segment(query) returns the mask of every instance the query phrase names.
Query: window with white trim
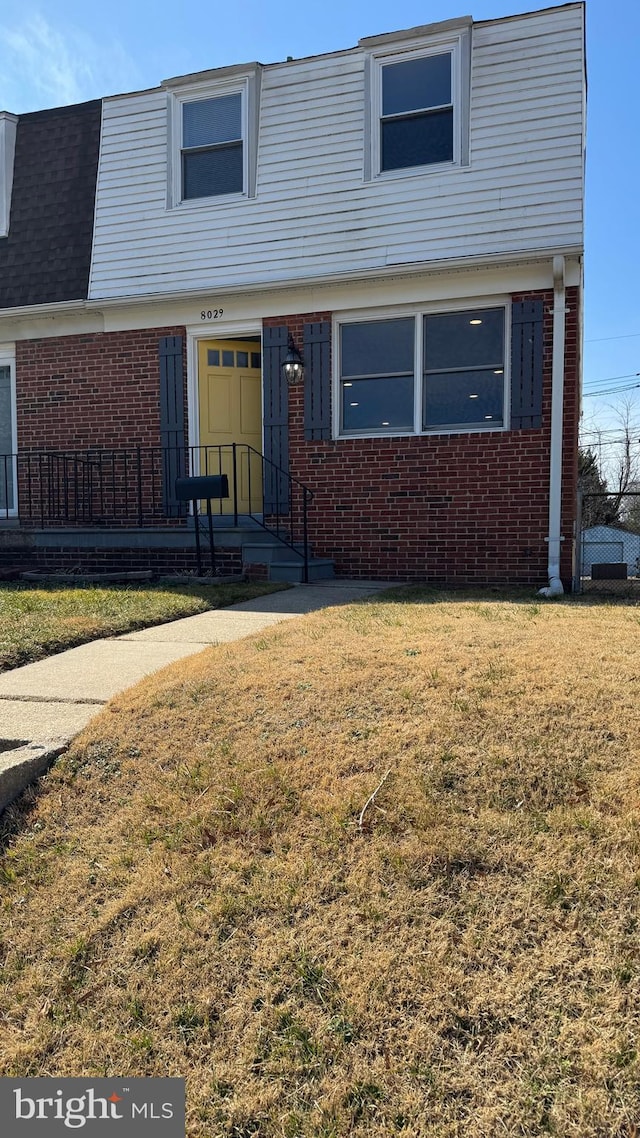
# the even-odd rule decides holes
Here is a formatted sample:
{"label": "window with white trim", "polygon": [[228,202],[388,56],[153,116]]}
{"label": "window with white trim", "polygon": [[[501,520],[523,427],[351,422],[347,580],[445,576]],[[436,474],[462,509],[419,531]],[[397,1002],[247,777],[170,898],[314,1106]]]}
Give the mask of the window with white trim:
{"label": "window with white trim", "polygon": [[243,91],[239,90],[213,97],[181,102],[181,201],[245,192],[245,183]]}
{"label": "window with white trim", "polygon": [[14,363],[9,357],[0,354],[0,516],[10,516],[16,513],[15,487],[16,483],[16,460],[15,456],[16,446]]}
{"label": "window with white trim", "polygon": [[470,427],[502,425],[504,409],[504,309],[483,309],[458,313],[425,315],[423,337],[423,430],[461,426]]}
{"label": "window with white trim", "polygon": [[257,156],[262,65],[250,64],[239,67],[217,69],[205,75],[164,80],[163,86],[167,90],[168,130],[167,208],[194,208],[218,205],[239,197],[252,198],[256,195]]}
{"label": "window with white trim", "polygon": [[341,323],[339,337],[340,435],[397,434],[484,429],[504,426],[506,382],[505,349],[505,306],[479,307],[463,311],[423,313]]}
{"label": "window with white trim", "polygon": [[18,116],[5,111],[0,111],[0,238],[8,235],[10,218],[13,183],[14,161]]}
{"label": "window with white trim", "polygon": [[371,172],[373,176],[421,172],[433,167],[464,165],[468,163],[468,123],[470,44],[468,32],[462,31],[453,37],[438,37],[428,45],[372,55]]}
{"label": "window with white trim", "polygon": [[443,52],[438,54],[407,59],[400,62],[383,64],[381,68],[382,100],[380,124],[380,170],[384,171],[452,161],[454,156],[454,117],[452,79],[452,52]]}

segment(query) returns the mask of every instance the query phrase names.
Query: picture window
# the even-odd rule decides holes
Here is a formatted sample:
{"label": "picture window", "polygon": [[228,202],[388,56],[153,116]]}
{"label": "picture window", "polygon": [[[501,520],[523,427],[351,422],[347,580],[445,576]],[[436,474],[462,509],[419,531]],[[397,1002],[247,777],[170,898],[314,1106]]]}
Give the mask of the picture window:
{"label": "picture window", "polygon": [[341,324],[340,332],[340,434],[417,433],[444,430],[476,430],[504,426],[505,384],[505,307],[473,309],[461,312],[419,314],[394,318]]}

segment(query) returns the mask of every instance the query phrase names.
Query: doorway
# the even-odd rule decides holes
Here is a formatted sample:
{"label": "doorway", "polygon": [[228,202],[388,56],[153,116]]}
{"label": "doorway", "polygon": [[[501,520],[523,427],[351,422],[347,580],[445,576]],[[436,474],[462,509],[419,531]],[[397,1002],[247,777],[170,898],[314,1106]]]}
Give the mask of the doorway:
{"label": "doorway", "polygon": [[246,339],[204,340],[198,342],[198,388],[200,463],[201,473],[227,473],[231,498],[222,501],[222,514],[234,513],[233,492],[233,453],[232,444],[236,443],[237,511],[243,515],[262,511],[262,369],[260,337]]}

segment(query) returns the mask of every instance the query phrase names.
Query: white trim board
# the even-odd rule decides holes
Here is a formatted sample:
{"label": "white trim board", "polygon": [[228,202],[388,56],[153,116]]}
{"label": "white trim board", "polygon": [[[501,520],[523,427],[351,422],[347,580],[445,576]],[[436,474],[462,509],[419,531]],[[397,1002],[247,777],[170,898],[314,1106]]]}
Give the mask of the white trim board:
{"label": "white trim board", "polygon": [[[305,285],[256,291],[220,292],[146,300],[128,298],[101,306],[92,302],[82,309],[10,310],[0,314],[0,336],[9,340],[26,340],[91,333],[126,331],[141,328],[160,328],[184,325],[194,334],[205,333],[205,323],[199,320],[200,311],[215,307],[226,309],[224,321],[215,321],[215,328],[235,327],[241,330],[267,317],[319,311],[342,311],[380,306],[432,303],[436,301],[476,300],[480,297],[553,288],[552,257],[543,260],[527,261],[506,265],[496,264],[435,271],[384,273],[373,279],[355,279],[322,285]],[[567,285],[580,287],[582,283],[581,259],[575,258],[567,263]]]}
{"label": "white trim board", "polygon": [[[254,320],[241,322],[219,321],[198,325],[187,326],[186,333],[188,447],[196,447],[200,445],[199,418],[198,360],[198,345],[201,340],[213,340],[240,339],[244,336],[260,336],[261,340],[260,349],[262,354],[262,324]],[[261,409],[261,424],[263,430],[264,418]]]}

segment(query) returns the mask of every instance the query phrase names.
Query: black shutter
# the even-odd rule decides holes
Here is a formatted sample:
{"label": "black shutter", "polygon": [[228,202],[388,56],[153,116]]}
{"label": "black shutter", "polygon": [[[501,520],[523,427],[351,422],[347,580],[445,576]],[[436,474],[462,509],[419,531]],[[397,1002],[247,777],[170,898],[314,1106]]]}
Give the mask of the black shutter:
{"label": "black shutter", "polygon": [[266,460],[264,474],[264,513],[268,514],[288,512],[289,500],[289,484],[287,478],[268,464],[272,464],[288,473],[289,465],[288,424],[288,388],[282,369],[288,346],[288,328],[284,325],[263,327],[262,355],[263,375],[264,454]]}
{"label": "black shutter", "polygon": [[177,500],[175,493],[176,478],[184,474],[185,464],[183,354],[183,337],[163,337],[159,342],[160,402],[160,433],[162,452],[163,507],[166,516],[176,516],[186,512],[186,504]]}
{"label": "black shutter", "polygon": [[543,301],[538,299],[512,303],[511,355],[511,429],[539,428],[542,424],[543,360]]}
{"label": "black shutter", "polygon": [[330,368],[331,324],[327,321],[305,324],[303,340],[304,376],[304,436],[306,440],[331,439],[331,379]]}

